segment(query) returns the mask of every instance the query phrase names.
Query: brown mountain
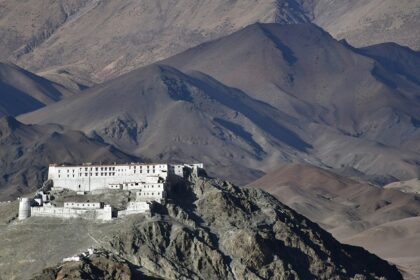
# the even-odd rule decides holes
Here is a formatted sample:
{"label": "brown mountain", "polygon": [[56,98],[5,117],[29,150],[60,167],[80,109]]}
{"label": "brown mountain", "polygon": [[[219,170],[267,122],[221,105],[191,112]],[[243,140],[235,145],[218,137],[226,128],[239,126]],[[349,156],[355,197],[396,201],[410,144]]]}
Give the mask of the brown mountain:
{"label": "brown mountain", "polygon": [[[49,77],[59,75],[62,69],[73,74],[77,81],[86,77],[93,81],[102,81],[167,57],[208,40],[231,33],[257,21],[272,22],[276,19],[291,22],[298,22],[305,17],[299,7],[295,10],[285,7],[277,8],[276,1],[256,1],[252,0],[230,1],[203,1],[199,3],[189,0],[182,0],[173,2],[164,0],[150,1],[123,0],[109,1],[95,0],[57,1],[47,0],[23,2],[9,1],[2,1],[0,17],[0,35],[8,42],[1,47],[2,59],[10,59],[25,67],[38,72],[48,71]],[[282,1],[294,4],[295,0]],[[75,79],[66,75],[65,79]]]}
{"label": "brown mountain", "polygon": [[291,165],[281,167],[252,183],[252,186],[268,191],[285,204],[319,224],[330,232],[340,241],[364,247],[372,252],[397,264],[407,273],[407,279],[416,279],[420,262],[419,254],[420,244],[416,241],[419,230],[417,223],[420,213],[420,198],[413,194],[406,194],[395,190],[385,189],[344,177],[327,170],[307,165]]}
{"label": "brown mountain", "polygon": [[255,24],[231,35],[199,46],[154,65],[136,70],[86,91],[80,96],[57,103],[22,117],[22,121],[29,123],[59,123],[97,136],[125,151],[155,159],[205,161],[212,173],[244,184],[282,162],[309,162],[313,164],[343,170],[353,169],[355,173],[380,183],[398,179],[409,179],[419,175],[417,140],[420,136],[419,126],[420,114],[418,110],[420,86],[413,78],[414,68],[398,59],[393,53],[404,54],[418,59],[418,53],[396,46],[398,52],[391,52],[388,58],[403,65],[400,72],[389,67],[381,52],[375,53],[375,48],[357,49],[337,41],[321,29],[311,24],[286,25],[270,24]]}
{"label": "brown mountain", "polygon": [[345,38],[358,47],[381,43],[386,41],[395,42],[419,50],[419,35],[418,31],[419,5],[418,1],[370,0],[344,1],[336,0],[270,0],[266,1],[245,0],[237,1],[206,0],[199,3],[191,0],[168,1],[164,0],[145,1],[125,0],[104,1],[100,0],[75,0],[69,1],[37,0],[23,1],[5,0],[0,3],[0,35],[3,39],[0,45],[0,60],[12,60],[19,65],[70,86],[89,85],[94,81],[100,82],[137,68],[163,59],[206,41],[230,34],[256,22],[275,22],[285,24],[313,21],[339,39]]}
{"label": "brown mountain", "polygon": [[[209,77],[199,73],[187,75],[171,67],[162,65],[153,65],[129,73],[117,79],[86,91],[81,95],[23,118],[27,121],[43,123],[53,122],[53,116],[62,124],[98,136],[128,152],[158,160],[177,161],[204,161],[214,173],[244,181],[249,180],[261,174],[256,166],[262,162],[269,152],[275,152],[274,147],[283,147],[284,154],[304,153],[310,146],[299,137],[293,130],[299,130],[298,122],[269,105],[251,98],[239,90],[228,87]],[[234,168],[240,173],[232,172]],[[257,139],[266,139],[261,142]]]}
{"label": "brown mountain", "polygon": [[420,194],[420,180],[419,178],[415,178],[410,180],[404,181],[399,181],[388,184],[384,186],[384,188],[389,189],[393,189],[408,193],[411,193]]}
{"label": "brown mountain", "polygon": [[304,0],[303,4],[306,8],[308,16],[313,22],[322,27],[338,39],[346,39],[352,44],[360,47],[375,44],[387,42],[393,42],[404,45],[416,50],[420,50],[420,32],[418,27],[420,15],[420,5],[419,1],[404,0],[400,1],[388,0],[356,0],[352,1],[330,0]]}
{"label": "brown mountain", "polygon": [[87,137],[82,132],[67,130],[55,125],[26,125],[19,122],[12,117],[2,117],[0,121],[0,188],[1,192],[0,196],[0,200],[12,199],[35,190],[40,187],[46,178],[49,163],[109,162],[128,162],[136,160],[137,158],[129,156],[109,145]]}
{"label": "brown mountain", "polygon": [[17,66],[12,64],[0,63],[0,116],[9,115],[15,116],[35,110],[74,94],[74,92],[69,90],[58,84],[36,75]]}

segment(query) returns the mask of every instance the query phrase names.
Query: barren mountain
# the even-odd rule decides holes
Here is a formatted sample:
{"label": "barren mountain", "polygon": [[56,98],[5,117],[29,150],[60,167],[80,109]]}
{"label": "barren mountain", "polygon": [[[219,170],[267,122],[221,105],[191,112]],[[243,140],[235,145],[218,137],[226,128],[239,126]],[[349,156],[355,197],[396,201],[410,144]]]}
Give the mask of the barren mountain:
{"label": "barren mountain", "polygon": [[413,179],[405,181],[400,181],[391,183],[384,186],[385,189],[392,189],[397,190],[408,193],[413,193],[420,194],[420,179],[416,178]]}
{"label": "barren mountain", "polygon": [[420,260],[419,256],[420,244],[415,240],[418,239],[419,228],[417,224],[420,213],[420,200],[418,196],[381,188],[340,176],[330,171],[307,165],[294,165],[290,166],[284,166],[268,174],[254,182],[250,185],[260,188],[273,194],[281,201],[301,214],[318,223],[342,242],[361,246],[398,265],[407,273],[407,279],[416,279],[415,275],[419,274]]}
{"label": "barren mountain", "polygon": [[[418,157],[419,121],[419,103],[420,85],[415,78],[420,60],[420,53],[395,45],[376,46],[360,50],[338,42],[322,30],[312,25],[304,24],[283,26],[272,24],[257,24],[218,40],[204,44],[161,62],[174,66],[183,71],[201,71],[227,85],[242,90],[250,96],[273,106],[306,124],[305,132],[309,143],[314,147],[314,155],[327,165],[337,168],[341,166],[351,166],[366,174],[380,177],[380,173],[398,178],[402,175],[411,178],[416,176],[419,170],[416,163]],[[401,160],[396,158],[403,154],[405,158],[411,151],[416,154],[413,158]],[[394,162],[394,167],[390,168],[389,162]],[[416,166],[409,167],[413,162]]]}
{"label": "barren mountain", "polygon": [[420,242],[419,238],[420,234],[420,217],[413,217],[385,223],[365,231],[341,242],[345,243],[360,246],[393,263],[398,265],[399,269],[404,273],[404,279],[411,280],[416,280],[420,278],[420,258],[419,254],[420,246]]}
{"label": "barren mountain", "polygon": [[[49,75],[59,72],[63,69],[72,73],[78,78],[87,77],[94,81],[102,81],[133,69],[170,56],[195,45],[222,35],[226,35],[257,21],[270,22],[275,21],[277,8],[275,0],[263,1],[259,0],[223,1],[199,1],[183,0],[179,1],[151,0],[144,1],[130,0],[103,1],[99,0],[79,0],[71,1],[33,0],[28,2],[2,1],[2,14],[0,15],[3,37],[7,39],[3,59],[8,58],[14,59],[18,64],[36,71],[48,71]],[[305,18],[301,11],[291,11],[288,7],[279,19],[295,22]]]}
{"label": "barren mountain", "polygon": [[322,27],[333,35],[336,39],[346,39],[352,44],[358,47],[387,42],[393,42],[404,45],[416,50],[420,50],[420,31],[418,27],[420,23],[420,1],[416,0],[403,0],[399,1],[389,0],[351,0],[303,0],[303,4],[306,8],[308,16],[313,22]]}
{"label": "barren mountain", "polygon": [[61,99],[74,94],[72,91],[68,90],[62,86],[41,77],[33,74],[23,69],[11,64],[0,63],[0,117],[6,115],[10,115],[14,116],[36,110],[48,104],[61,100]]}
{"label": "barren mountain", "polygon": [[96,162],[129,162],[137,159],[121,152],[111,146],[94,139],[88,138],[82,132],[66,130],[61,127],[52,125],[41,126],[37,125],[25,125],[19,122],[12,117],[2,117],[0,121],[0,185],[1,189],[0,200],[12,199],[37,189],[46,178],[49,163],[61,162],[74,163],[98,161]]}
{"label": "barren mountain", "polygon": [[75,88],[81,85],[89,85],[93,82],[99,82],[170,56],[203,42],[229,34],[255,22],[274,22],[286,24],[313,21],[339,39],[346,38],[358,47],[390,41],[409,46],[414,49],[419,50],[419,1],[365,0],[352,1],[308,0],[235,0],[231,1],[209,0],[202,1],[184,0],[177,1],[155,0],[138,1],[134,0],[73,0],[69,1],[37,0],[24,1],[4,0],[0,2],[0,35],[3,39],[0,49],[0,60],[10,60],[28,69]]}
{"label": "barren mountain", "polygon": [[[29,219],[20,223],[13,223],[1,228],[0,263],[4,264],[3,276],[9,279],[26,277],[33,273],[40,273],[33,279],[55,279],[66,275],[71,279],[79,278],[112,279],[110,273],[129,279],[133,274],[142,279],[248,279],[403,279],[396,268],[361,248],[341,244],[318,226],[281,203],[272,196],[260,190],[240,188],[222,180],[193,177],[188,181],[175,185],[167,203],[153,205],[150,216],[136,215],[108,223],[102,223],[94,225],[78,220],[65,224],[56,219],[40,218]],[[57,261],[64,257],[85,251],[88,247],[101,248],[101,253],[95,253],[77,262],[68,262],[56,265]],[[23,270],[5,256],[12,251],[27,267]],[[48,240],[49,251],[39,249],[46,247],[41,240]],[[54,266],[41,271],[43,266]],[[15,242],[24,242],[14,248]]]}
{"label": "barren mountain", "polygon": [[414,194],[407,194],[394,190],[389,190],[341,176],[321,168],[307,165],[297,164],[293,165],[286,165],[269,173],[250,185],[261,188],[273,194],[281,201],[307,217],[315,221],[331,232],[338,238],[342,240],[373,227],[388,222],[420,215],[420,201]]}
{"label": "barren mountain", "polygon": [[382,52],[375,53],[376,48],[356,49],[337,41],[321,29],[311,24],[286,25],[270,24],[255,24],[231,35],[196,47],[154,65],[136,70],[86,91],[78,97],[63,101],[22,117],[22,121],[29,123],[59,123],[97,136],[127,152],[155,159],[204,161],[213,173],[240,183],[248,182],[281,162],[308,162],[321,166],[330,166],[336,169],[351,168],[360,174],[378,182],[409,179],[419,175],[418,157],[419,122],[420,86],[413,78],[417,70],[397,58],[393,52],[417,60],[419,54],[395,45],[387,59],[401,63],[401,72],[390,68]]}
{"label": "barren mountain", "polygon": [[197,73],[187,75],[169,66],[153,65],[129,73],[117,79],[86,91],[80,96],[50,107],[47,110],[23,117],[26,121],[44,123],[55,122],[51,118],[60,119],[59,123],[99,137],[125,151],[157,160],[176,161],[204,161],[210,170],[218,174],[244,182],[262,174],[257,168],[270,153],[280,154],[275,150],[281,146],[284,157],[294,157],[298,153],[304,153],[310,146],[292,131],[299,131],[298,121],[277,110],[271,106],[251,98],[239,90],[228,87],[205,75]]}

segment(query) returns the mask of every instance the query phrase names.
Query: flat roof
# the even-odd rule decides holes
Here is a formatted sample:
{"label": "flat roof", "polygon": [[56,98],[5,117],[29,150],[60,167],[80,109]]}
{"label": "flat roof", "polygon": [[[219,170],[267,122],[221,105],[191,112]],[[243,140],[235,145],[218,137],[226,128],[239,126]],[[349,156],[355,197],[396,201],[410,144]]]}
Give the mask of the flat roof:
{"label": "flat roof", "polygon": [[112,166],[134,166],[161,165],[187,165],[204,164],[202,163],[146,163],[136,162],[133,162],[129,163],[111,163],[107,164],[97,163],[91,163],[71,164],[63,164],[53,163],[49,164],[49,166],[62,167],[91,167]]}
{"label": "flat roof", "polygon": [[111,166],[136,166],[140,165],[144,166],[149,165],[168,165],[168,163],[123,163],[125,164],[117,163],[104,164],[92,163],[72,164],[63,164],[51,163],[53,164],[49,164],[49,166],[62,167],[92,167]]}

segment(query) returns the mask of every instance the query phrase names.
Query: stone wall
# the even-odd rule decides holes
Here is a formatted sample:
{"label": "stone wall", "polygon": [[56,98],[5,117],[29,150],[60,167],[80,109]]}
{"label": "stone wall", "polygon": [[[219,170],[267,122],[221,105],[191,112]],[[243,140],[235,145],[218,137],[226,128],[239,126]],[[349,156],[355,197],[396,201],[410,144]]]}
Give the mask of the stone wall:
{"label": "stone wall", "polygon": [[94,220],[112,220],[112,209],[109,205],[105,205],[104,208],[98,209],[78,209],[59,207],[50,206],[38,207],[31,207],[31,216],[36,217],[45,217],[68,218],[80,218]]}

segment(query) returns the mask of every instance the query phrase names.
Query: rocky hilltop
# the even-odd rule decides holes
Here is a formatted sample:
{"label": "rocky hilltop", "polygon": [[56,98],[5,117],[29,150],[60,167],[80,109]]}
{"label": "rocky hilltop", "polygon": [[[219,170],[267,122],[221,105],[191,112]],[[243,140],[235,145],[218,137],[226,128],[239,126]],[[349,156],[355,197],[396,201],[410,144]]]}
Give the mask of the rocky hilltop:
{"label": "rocky hilltop", "polygon": [[356,279],[403,279],[397,269],[391,265],[361,248],[341,244],[320,227],[289,208],[264,191],[250,188],[240,188],[221,180],[195,177],[175,185],[166,205],[154,204],[150,217],[137,217],[125,220],[123,225],[113,234],[104,239],[101,253],[92,255],[75,262],[69,262],[45,269],[33,279],[56,279],[67,275],[68,279],[92,279],[93,275],[103,275],[96,279],[112,279],[112,275],[120,275],[122,279],[135,279],[138,275],[155,279]]}

